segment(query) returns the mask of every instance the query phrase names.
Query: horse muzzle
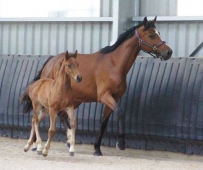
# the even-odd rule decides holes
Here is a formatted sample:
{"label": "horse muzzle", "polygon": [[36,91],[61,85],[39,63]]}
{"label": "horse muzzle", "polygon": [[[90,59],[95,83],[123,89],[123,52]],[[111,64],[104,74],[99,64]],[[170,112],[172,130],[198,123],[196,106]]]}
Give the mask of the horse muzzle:
{"label": "horse muzzle", "polygon": [[77,76],[76,79],[76,83],[78,83],[82,81],[82,76]]}
{"label": "horse muzzle", "polygon": [[173,51],[170,49],[168,49],[161,52],[161,57],[163,60],[167,60],[171,58]]}

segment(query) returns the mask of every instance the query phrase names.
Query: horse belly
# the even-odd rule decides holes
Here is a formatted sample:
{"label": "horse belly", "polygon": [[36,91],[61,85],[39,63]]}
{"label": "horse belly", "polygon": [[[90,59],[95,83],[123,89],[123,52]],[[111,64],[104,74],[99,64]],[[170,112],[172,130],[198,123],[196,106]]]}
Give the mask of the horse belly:
{"label": "horse belly", "polygon": [[96,102],[97,100],[97,94],[96,87],[84,86],[80,85],[82,86],[73,85],[72,88],[73,88],[74,100],[74,101],[81,102]]}

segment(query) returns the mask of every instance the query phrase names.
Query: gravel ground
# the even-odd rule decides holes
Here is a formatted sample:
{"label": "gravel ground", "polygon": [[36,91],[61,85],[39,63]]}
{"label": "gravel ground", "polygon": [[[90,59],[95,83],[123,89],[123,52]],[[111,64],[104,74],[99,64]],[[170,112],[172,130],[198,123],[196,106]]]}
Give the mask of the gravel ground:
{"label": "gravel ground", "polygon": [[[64,142],[51,142],[51,148],[47,157],[44,157],[31,150],[25,153],[23,150],[25,143],[26,145],[27,140],[23,139],[15,139],[0,137],[0,170],[66,170],[120,170],[183,170],[203,170],[203,156],[189,155],[184,155],[184,154],[159,151],[147,151],[132,149],[127,149],[124,151],[120,151],[113,147],[106,147],[102,146],[101,148],[104,156],[97,157],[93,156],[93,145],[76,144],[75,149],[75,156],[71,158],[68,154],[68,148],[66,147]],[[43,146],[45,143],[43,141]]]}

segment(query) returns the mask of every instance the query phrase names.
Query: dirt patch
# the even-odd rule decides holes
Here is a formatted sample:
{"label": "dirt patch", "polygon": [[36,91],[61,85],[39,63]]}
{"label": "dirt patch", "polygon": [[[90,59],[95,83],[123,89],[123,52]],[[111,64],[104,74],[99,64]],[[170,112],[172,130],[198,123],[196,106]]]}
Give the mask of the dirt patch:
{"label": "dirt patch", "polygon": [[[44,157],[30,150],[26,154],[23,150],[27,140],[23,139],[15,139],[0,137],[0,144],[1,148],[0,153],[0,169],[4,170],[65,170],[69,169],[74,170],[158,170],[156,169],[165,170],[203,170],[203,156],[190,155],[186,155],[178,153],[165,152],[159,151],[147,151],[131,149],[127,149],[124,151],[120,151],[113,147],[106,147],[102,146],[101,148],[104,156],[96,157],[92,155],[94,150],[93,149],[93,145],[76,144],[75,149],[75,156],[71,158],[68,154],[68,148],[66,147],[64,142],[51,142],[51,148],[47,157]],[[43,141],[43,146],[45,143]]]}

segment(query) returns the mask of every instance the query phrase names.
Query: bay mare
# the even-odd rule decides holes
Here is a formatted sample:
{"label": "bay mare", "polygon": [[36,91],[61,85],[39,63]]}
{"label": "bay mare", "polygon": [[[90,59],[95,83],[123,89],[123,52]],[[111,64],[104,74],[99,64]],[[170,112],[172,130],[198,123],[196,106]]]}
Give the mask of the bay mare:
{"label": "bay mare", "polygon": [[[111,46],[107,46],[95,53],[91,54],[78,54],[77,60],[79,64],[79,71],[83,77],[83,81],[81,83],[77,84],[71,81],[71,85],[73,89],[74,97],[74,108],[77,108],[83,102],[100,102],[105,105],[100,128],[98,136],[94,144],[95,151],[94,155],[98,156],[103,155],[100,148],[102,137],[107,126],[108,122],[110,116],[113,111],[118,115],[119,133],[118,140],[116,146],[121,150],[125,150],[125,115],[117,104],[118,100],[122,97],[125,92],[127,87],[126,82],[126,78],[127,74],[134,62],[140,50],[142,50],[153,55],[156,58],[160,58],[163,60],[167,60],[172,56],[172,51],[168,45],[163,41],[162,41],[158,31],[157,31],[155,26],[156,16],[152,21],[148,21],[146,17],[145,17],[142,23],[138,25],[131,28],[119,36],[116,42]],[[43,67],[33,81],[35,81],[41,78],[50,78],[55,79],[59,64],[62,60],[65,54],[65,52],[56,56],[50,58],[44,63]],[[58,115],[66,128],[69,126],[67,120],[67,116],[62,110]]]}
{"label": "bay mare", "polygon": [[[78,84],[82,79],[78,69],[78,64],[76,60],[77,54],[77,50],[73,55],[68,53],[68,50],[63,57],[59,69],[57,73],[56,79],[45,78],[37,80],[28,87],[24,92],[21,99],[25,103],[25,107],[23,111],[28,112],[33,108],[32,126],[30,136],[27,143],[24,148],[24,151],[27,152],[34,141],[34,137],[36,133],[37,152],[41,155],[46,156],[48,155],[48,151],[50,148],[50,143],[56,132],[56,116],[58,112],[63,110],[70,119],[70,127],[67,131],[68,138],[70,145],[69,153],[72,157],[74,155],[75,135],[76,124],[76,120],[74,112],[73,99],[73,92],[71,86],[71,77]],[[50,127],[48,133],[48,139],[42,152],[41,141],[42,143],[41,137],[39,131],[39,124],[43,118],[48,114],[49,112],[50,122]]]}

